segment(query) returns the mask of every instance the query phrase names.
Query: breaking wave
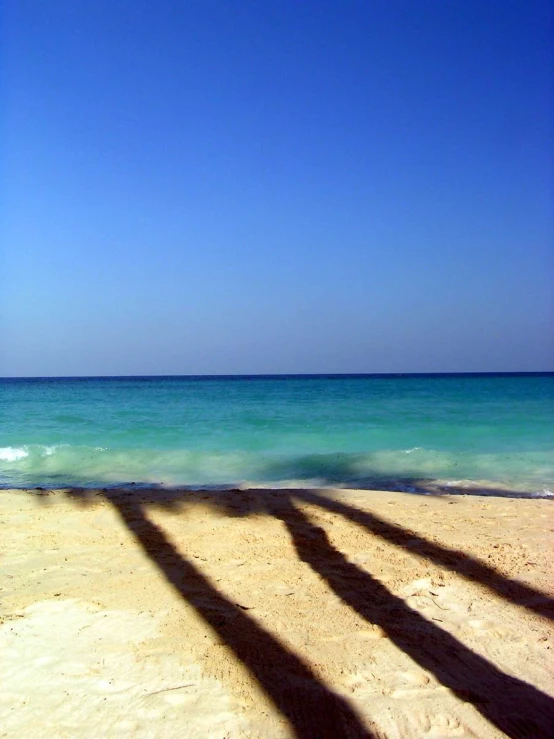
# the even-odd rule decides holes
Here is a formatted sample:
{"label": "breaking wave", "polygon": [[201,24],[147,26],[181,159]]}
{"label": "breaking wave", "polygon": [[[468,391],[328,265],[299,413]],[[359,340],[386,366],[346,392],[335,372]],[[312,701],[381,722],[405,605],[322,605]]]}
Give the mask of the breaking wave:
{"label": "breaking wave", "polygon": [[554,497],[554,451],[493,454],[440,451],[418,447],[396,450],[384,450],[367,453],[288,454],[257,451],[214,451],[179,449],[138,449],[61,445],[28,445],[0,448],[0,483],[1,487],[72,486],[95,486],[135,484],[219,488],[242,486],[336,486],[396,490],[418,493],[456,493],[544,497]]}

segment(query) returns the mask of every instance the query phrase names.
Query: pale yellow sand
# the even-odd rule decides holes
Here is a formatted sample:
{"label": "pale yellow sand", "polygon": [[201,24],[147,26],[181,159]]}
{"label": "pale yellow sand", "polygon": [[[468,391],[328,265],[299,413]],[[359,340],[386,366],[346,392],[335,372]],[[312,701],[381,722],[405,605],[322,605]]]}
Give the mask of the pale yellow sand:
{"label": "pale yellow sand", "polygon": [[554,521],[552,501],[470,497],[436,497],[354,491],[261,491],[218,493],[172,492],[159,502],[160,491],[86,493],[79,491],[0,492],[1,575],[0,675],[0,737],[132,737],[141,738],[332,737],[554,737],[551,546]]}

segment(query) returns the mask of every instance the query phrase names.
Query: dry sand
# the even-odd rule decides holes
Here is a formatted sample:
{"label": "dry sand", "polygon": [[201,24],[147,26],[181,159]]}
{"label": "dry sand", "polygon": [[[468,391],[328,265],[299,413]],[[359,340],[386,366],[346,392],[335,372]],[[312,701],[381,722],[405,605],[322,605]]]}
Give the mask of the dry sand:
{"label": "dry sand", "polygon": [[1,491],[0,522],[2,558],[0,646],[0,736],[35,739],[65,737],[205,738],[272,737],[554,737],[551,550],[554,521],[552,501],[456,496],[437,497],[362,491],[235,491],[227,492],[73,491]]}

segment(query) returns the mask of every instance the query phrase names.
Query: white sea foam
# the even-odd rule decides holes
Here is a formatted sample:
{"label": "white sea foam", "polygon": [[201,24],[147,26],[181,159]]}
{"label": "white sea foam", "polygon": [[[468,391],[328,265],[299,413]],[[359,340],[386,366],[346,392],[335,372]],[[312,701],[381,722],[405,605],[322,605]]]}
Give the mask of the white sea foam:
{"label": "white sea foam", "polygon": [[0,449],[0,460],[10,462],[14,462],[22,459],[29,456],[29,452],[23,448],[4,447]]}
{"label": "white sea foam", "polygon": [[0,485],[91,485],[135,483],[197,486],[236,487],[239,483],[283,487],[323,487],[327,485],[404,490],[408,492],[443,491],[463,492],[467,494],[510,494],[553,498],[551,481],[554,477],[554,456],[553,451],[512,454],[482,454],[458,453],[415,447],[399,450],[381,450],[363,453],[296,454],[288,452],[262,454],[250,451],[218,451],[182,449],[153,449],[59,444],[55,445],[25,445],[0,448]]}

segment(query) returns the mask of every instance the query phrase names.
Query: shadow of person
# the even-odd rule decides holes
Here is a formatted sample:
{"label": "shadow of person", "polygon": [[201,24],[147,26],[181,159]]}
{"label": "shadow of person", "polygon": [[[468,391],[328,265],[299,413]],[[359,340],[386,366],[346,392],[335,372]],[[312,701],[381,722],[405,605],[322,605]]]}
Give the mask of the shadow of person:
{"label": "shadow of person", "polygon": [[325,496],[314,490],[294,490],[295,498],[340,515],[361,526],[370,533],[458,574],[468,580],[479,584],[487,589],[496,593],[506,600],[532,611],[545,618],[554,619],[554,601],[545,594],[522,583],[515,582],[505,577],[488,564],[458,550],[448,548],[411,532],[396,524],[388,522],[367,511],[361,510],[342,501]]}
{"label": "shadow of person", "polygon": [[280,500],[273,499],[273,515],[281,520],[288,530],[299,558],[324,580],[338,597],[370,623],[381,626],[391,641],[424,669],[435,675],[438,680],[464,701],[472,703],[483,716],[512,739],[550,739],[554,734],[554,701],[528,683],[503,673],[491,663],[473,652],[451,635],[416,612],[369,574],[348,561],[330,542],[324,530],[311,522],[305,513],[299,510],[288,495],[284,495]]}
{"label": "shadow of person", "polygon": [[125,525],[148,556],[183,600],[191,605],[250,672],[276,708],[288,721],[296,737],[300,739],[336,739],[341,736],[350,739],[377,739],[378,735],[368,730],[350,704],[324,684],[304,662],[235,604],[223,596],[194,564],[180,554],[162,530],[152,522],[139,502],[115,496],[108,496]]}
{"label": "shadow of person", "polygon": [[[340,515],[397,546],[413,551],[415,538],[419,554],[499,593],[508,600],[541,612],[526,601],[531,597],[542,599],[538,606],[551,603],[547,597],[529,586],[513,583],[485,563],[427,540],[358,508],[311,490],[252,490],[210,494],[205,491],[175,490],[167,494],[155,489],[130,492],[104,490],[100,496],[111,502],[141,547],[185,601],[190,603],[251,673],[276,707],[288,721],[297,737],[378,737],[377,730],[365,728],[360,718],[346,700],[325,686],[302,660],[219,592],[195,566],[178,552],[161,529],[151,522],[146,513],[146,506],[159,507],[176,514],[187,507],[197,505],[212,507],[231,517],[249,516],[253,514],[273,516],[285,525],[299,558],[324,580],[338,597],[370,623],[380,625],[394,644],[463,701],[470,702],[489,721],[508,736],[517,739],[539,739],[554,736],[554,700],[527,683],[506,674],[462,644],[457,639],[416,612],[366,572],[352,564],[330,543],[324,530],[317,526],[297,506],[306,503]],[[72,488],[65,493],[83,506],[92,500],[86,491]]]}

